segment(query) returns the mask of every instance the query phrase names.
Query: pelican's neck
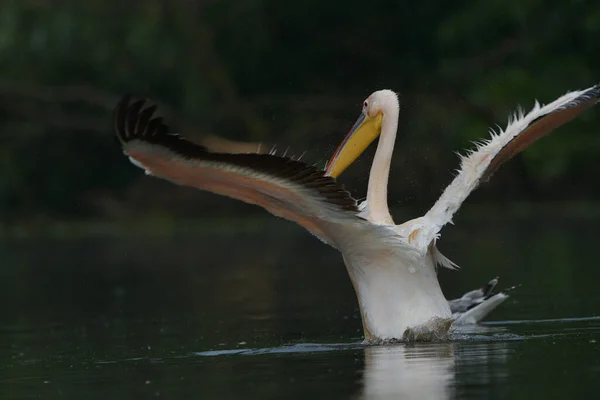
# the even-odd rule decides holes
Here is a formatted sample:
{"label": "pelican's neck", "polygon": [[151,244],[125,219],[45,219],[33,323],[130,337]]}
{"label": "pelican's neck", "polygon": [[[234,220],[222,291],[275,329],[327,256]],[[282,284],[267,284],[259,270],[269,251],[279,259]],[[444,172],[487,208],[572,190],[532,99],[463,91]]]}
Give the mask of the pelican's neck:
{"label": "pelican's neck", "polygon": [[389,212],[387,200],[387,190],[391,160],[392,158],[398,125],[399,107],[398,101],[395,94],[386,97],[382,105],[382,118],[381,133],[370,173],[367,195],[367,201],[369,212],[371,222],[382,224],[394,224],[393,220]]}

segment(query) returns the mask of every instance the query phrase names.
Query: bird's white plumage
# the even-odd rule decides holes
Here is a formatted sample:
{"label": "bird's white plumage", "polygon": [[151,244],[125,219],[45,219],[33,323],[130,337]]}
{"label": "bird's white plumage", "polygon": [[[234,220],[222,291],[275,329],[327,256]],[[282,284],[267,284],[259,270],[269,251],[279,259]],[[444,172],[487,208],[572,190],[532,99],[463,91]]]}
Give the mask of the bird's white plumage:
{"label": "bird's white plumage", "polygon": [[[437,250],[436,243],[441,229],[452,217],[470,193],[476,188],[496,156],[535,120],[572,105],[574,101],[585,101],[585,91],[571,92],[544,107],[537,104],[529,114],[518,113],[510,120],[506,129],[493,135],[462,159],[460,171],[426,215],[399,225],[394,224],[387,208],[387,187],[390,163],[396,134],[399,107],[397,97],[391,90],[372,93],[368,100],[378,108],[374,112],[383,114],[381,134],[370,177],[367,198],[357,209],[353,200],[337,187],[335,181],[324,175],[316,175],[295,161],[267,159],[254,155],[244,165],[241,156],[212,154],[170,134],[160,119],[149,120],[153,109],[142,109],[143,103],[129,104],[126,97],[115,111],[115,127],[126,154],[133,163],[155,176],[183,185],[199,188],[261,206],[275,215],[294,221],[341,252],[358,298],[366,339],[375,342],[402,339],[437,338],[447,333],[451,316],[450,307],[441,290],[437,277],[436,264],[451,268],[457,267]],[[293,173],[311,172],[311,180],[308,184],[297,176],[274,173],[272,168],[258,168],[256,163],[265,162],[272,166],[274,160],[285,168],[301,168]],[[500,298],[464,317],[464,321],[480,319],[500,302]],[[542,127],[542,133],[547,133],[560,124]],[[573,117],[583,110],[577,109],[569,117]],[[517,146],[509,155],[523,149]],[[328,188],[338,188],[332,194]],[[599,94],[594,90],[595,102]],[[534,136],[528,145],[540,136]]]}
{"label": "bird's white plumage", "polygon": [[[513,140],[544,117],[568,108],[575,110],[566,118],[556,120],[540,127],[523,148],[585,109],[576,109],[580,104],[597,102],[598,93],[597,86],[586,90],[568,93],[545,107],[536,102],[532,111],[526,114],[519,110],[509,121],[506,129],[497,133],[492,133],[491,138],[480,143],[477,148],[461,159],[461,168],[453,181],[426,215],[399,225],[394,225],[387,209],[387,183],[397,126],[398,104],[396,95],[388,90],[374,92],[365,103],[376,109],[363,109],[364,119],[377,112],[383,113],[380,137],[369,179],[367,200],[359,205],[360,215],[373,223],[395,232],[394,238],[405,246],[397,253],[385,258],[385,248],[378,249],[375,240],[348,253],[344,253],[344,258],[361,304],[366,332],[372,336],[385,340],[391,337],[398,338],[403,329],[427,325],[427,321],[448,318],[450,314],[448,304],[441,291],[436,274],[436,264],[452,269],[458,266],[441,254],[436,245],[440,230],[451,218],[471,192],[477,187],[495,157]],[[507,298],[506,294],[498,294],[459,316],[459,323],[473,323],[479,321]],[[506,153],[508,159],[522,148]],[[413,249],[402,257],[407,247]]]}
{"label": "bird's white plumage", "polygon": [[458,314],[453,316],[455,319],[454,324],[455,326],[462,325],[468,325],[475,324],[479,323],[482,319],[506,300],[509,296],[504,293],[497,293],[480,304],[474,307],[463,313]]}
{"label": "bird's white plumage", "polygon": [[448,223],[452,223],[453,216],[472,191],[478,187],[482,176],[495,156],[512,140],[530,126],[533,121],[561,109],[579,98],[594,87],[583,90],[571,92],[544,106],[536,100],[532,110],[526,114],[520,109],[510,117],[506,128],[497,132],[490,130],[490,139],[484,139],[472,150],[468,152],[465,156],[461,156],[461,167],[454,179],[429,211],[422,217],[407,223],[410,231],[420,230],[411,243],[424,252],[438,237],[441,228]]}
{"label": "bird's white plumage", "polygon": [[379,229],[359,246],[352,246],[342,251],[345,263],[354,284],[360,303],[367,339],[374,341],[383,341],[402,339],[407,329],[427,325],[433,318],[446,319],[451,318],[451,312],[447,301],[442,292],[437,279],[434,261],[431,253],[424,257],[394,234],[383,240],[377,236],[383,230]]}

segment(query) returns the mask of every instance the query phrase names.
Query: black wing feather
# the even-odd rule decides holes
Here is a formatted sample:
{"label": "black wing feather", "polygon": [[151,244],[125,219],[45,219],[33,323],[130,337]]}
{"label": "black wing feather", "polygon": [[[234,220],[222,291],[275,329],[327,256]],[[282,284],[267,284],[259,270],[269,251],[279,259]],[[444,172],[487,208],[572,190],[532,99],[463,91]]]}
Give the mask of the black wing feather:
{"label": "black wing feather", "polygon": [[303,162],[280,156],[265,154],[241,154],[215,153],[208,151],[206,147],[192,142],[175,133],[171,133],[169,128],[160,117],[153,117],[156,110],[156,105],[147,105],[147,101],[142,99],[132,102],[132,96],[125,95],[117,105],[114,111],[114,123],[116,136],[123,145],[134,140],[140,140],[148,143],[165,147],[185,158],[227,163],[252,169],[278,178],[282,178],[312,190],[316,190],[324,200],[346,211],[358,212],[357,202],[343,186],[333,178],[325,175],[325,172]]}

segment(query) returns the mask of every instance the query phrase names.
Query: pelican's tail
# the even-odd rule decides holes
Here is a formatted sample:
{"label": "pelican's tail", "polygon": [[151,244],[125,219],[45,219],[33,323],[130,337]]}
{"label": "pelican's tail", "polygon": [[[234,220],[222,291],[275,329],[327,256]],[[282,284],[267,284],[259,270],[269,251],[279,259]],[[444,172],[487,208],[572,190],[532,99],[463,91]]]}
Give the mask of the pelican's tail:
{"label": "pelican's tail", "polygon": [[454,324],[459,325],[474,324],[478,323],[509,297],[507,292],[515,288],[513,287],[497,293],[493,292],[498,283],[498,276],[490,281],[481,288],[468,292],[460,298],[448,301],[455,321]]}
{"label": "pelican's tail", "polygon": [[496,286],[498,282],[499,277],[495,277],[495,278],[491,280],[481,289],[484,293],[484,295],[487,299],[488,298],[492,295],[493,295],[493,291]]}

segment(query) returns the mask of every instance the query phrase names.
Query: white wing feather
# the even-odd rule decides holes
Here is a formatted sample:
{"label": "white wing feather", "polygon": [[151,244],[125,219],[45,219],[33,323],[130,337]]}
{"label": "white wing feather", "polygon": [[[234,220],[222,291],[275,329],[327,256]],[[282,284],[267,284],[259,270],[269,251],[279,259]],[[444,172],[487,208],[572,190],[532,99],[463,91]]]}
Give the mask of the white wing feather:
{"label": "white wing feather", "polygon": [[[536,101],[532,110],[525,115],[521,109],[510,118],[506,129],[498,132],[491,131],[491,137],[479,143],[476,148],[461,158],[461,167],[454,179],[434,205],[424,216],[408,222],[402,225],[403,230],[413,233],[409,243],[425,252],[430,246],[434,245],[441,229],[446,223],[452,223],[452,217],[472,191],[502,163],[510,158],[538,139],[574,117],[581,112],[597,102],[600,95],[600,84],[585,90],[570,92],[547,105],[542,106]],[[505,153],[500,161],[496,160],[503,149]],[[506,150],[513,139],[515,144],[510,150]],[[526,131],[534,131],[529,139]],[[497,165],[490,165],[493,161]]]}

